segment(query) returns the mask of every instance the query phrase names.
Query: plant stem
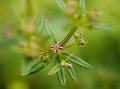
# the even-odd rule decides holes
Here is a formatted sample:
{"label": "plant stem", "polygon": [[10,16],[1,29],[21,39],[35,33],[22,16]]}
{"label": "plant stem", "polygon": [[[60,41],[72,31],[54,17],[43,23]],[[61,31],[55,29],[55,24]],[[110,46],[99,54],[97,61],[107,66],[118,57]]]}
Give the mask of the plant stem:
{"label": "plant stem", "polygon": [[68,42],[75,32],[77,30],[78,26],[74,26],[66,36],[60,43],[60,44],[63,48]]}
{"label": "plant stem", "polygon": [[33,13],[33,7],[32,0],[26,0],[26,16],[28,17],[32,17]]}

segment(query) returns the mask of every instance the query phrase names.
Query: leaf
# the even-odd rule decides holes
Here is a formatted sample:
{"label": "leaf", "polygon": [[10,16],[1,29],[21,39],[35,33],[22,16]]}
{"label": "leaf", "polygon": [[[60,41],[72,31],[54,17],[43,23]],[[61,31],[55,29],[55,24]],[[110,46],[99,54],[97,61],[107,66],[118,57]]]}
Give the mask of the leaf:
{"label": "leaf", "polygon": [[66,6],[63,0],[56,0],[56,2],[59,8],[64,12],[66,12]]}
{"label": "leaf", "polygon": [[39,60],[24,60],[24,62],[22,66],[22,68],[21,75],[26,76],[26,75],[30,75],[36,73],[41,70],[45,67],[46,67],[47,63],[42,62]]}
{"label": "leaf", "polygon": [[60,69],[60,65],[58,64],[52,68],[48,73],[49,76],[54,74],[57,73]]}
{"label": "leaf", "polygon": [[97,29],[111,29],[112,27],[112,25],[110,24],[94,24],[93,23],[92,28]]}
{"label": "leaf", "polygon": [[45,26],[47,31],[49,35],[51,35],[54,42],[56,43],[57,41],[55,35],[52,30],[53,29],[51,25],[49,24],[48,23],[46,19],[45,24]]}
{"label": "leaf", "polygon": [[76,81],[77,80],[75,72],[73,67],[68,68],[67,66],[67,70],[72,79]]}
{"label": "leaf", "polygon": [[69,54],[65,53],[63,54],[67,57],[68,57],[69,60],[74,63],[82,67],[89,69],[90,68],[94,68],[92,66],[80,58],[76,56],[70,56]]}
{"label": "leaf", "polygon": [[62,67],[58,73],[57,71],[57,77],[61,85],[64,86],[66,85],[66,78],[65,73],[65,69]]}
{"label": "leaf", "polygon": [[45,19],[44,16],[40,16],[38,19],[37,23],[38,27],[38,28],[39,33],[42,29],[44,24]]}
{"label": "leaf", "polygon": [[84,12],[86,9],[86,5],[85,0],[79,0],[80,4],[80,6],[82,10],[81,12]]}

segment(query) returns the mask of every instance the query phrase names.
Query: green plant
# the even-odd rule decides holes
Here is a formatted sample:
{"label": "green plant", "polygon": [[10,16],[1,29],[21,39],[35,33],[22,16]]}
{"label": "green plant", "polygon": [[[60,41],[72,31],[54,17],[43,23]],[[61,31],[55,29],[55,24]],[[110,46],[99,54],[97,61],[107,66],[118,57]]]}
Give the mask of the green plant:
{"label": "green plant", "polygon": [[[48,76],[49,75],[57,74],[57,77],[60,82],[60,83],[62,86],[66,85],[66,71],[68,72],[72,79],[76,81],[77,80],[73,65],[74,64],[89,69],[89,68],[93,68],[92,66],[80,58],[70,53],[68,53],[67,54],[66,49],[70,47],[66,47],[68,43],[68,42],[73,36],[75,39],[75,41],[77,45],[85,45],[86,41],[85,43],[84,37],[80,34],[78,30],[82,28],[89,29],[97,29],[108,28],[110,25],[99,24],[99,12],[96,10],[91,11],[87,11],[86,7],[85,0],[56,0],[57,3],[60,8],[71,20],[70,24],[69,22],[68,24],[72,26],[72,27],[68,33],[64,38],[63,40],[59,42],[57,41],[54,33],[53,33],[51,25],[48,22],[47,17],[43,16],[37,17],[33,15],[33,11],[32,4],[31,0],[27,0],[27,2],[26,13],[22,16],[18,14],[18,20],[20,25],[19,32],[18,32],[20,35],[21,36],[19,42],[19,49],[24,58],[24,62],[22,66],[22,75],[28,75],[33,74],[37,72],[46,67],[49,63],[54,62],[54,67],[48,72]],[[42,30],[42,29],[46,29],[47,30]],[[44,43],[42,42],[44,39]]]}

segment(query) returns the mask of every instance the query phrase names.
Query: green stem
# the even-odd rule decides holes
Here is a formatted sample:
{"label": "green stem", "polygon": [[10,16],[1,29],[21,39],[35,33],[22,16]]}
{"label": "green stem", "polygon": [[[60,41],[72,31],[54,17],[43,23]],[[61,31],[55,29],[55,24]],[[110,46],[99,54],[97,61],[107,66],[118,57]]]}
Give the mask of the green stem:
{"label": "green stem", "polygon": [[68,42],[75,32],[77,30],[78,26],[74,26],[71,30],[66,36],[60,43],[60,44],[63,48]]}
{"label": "green stem", "polygon": [[26,0],[26,16],[28,17],[32,17],[33,13],[33,7],[32,0]]}

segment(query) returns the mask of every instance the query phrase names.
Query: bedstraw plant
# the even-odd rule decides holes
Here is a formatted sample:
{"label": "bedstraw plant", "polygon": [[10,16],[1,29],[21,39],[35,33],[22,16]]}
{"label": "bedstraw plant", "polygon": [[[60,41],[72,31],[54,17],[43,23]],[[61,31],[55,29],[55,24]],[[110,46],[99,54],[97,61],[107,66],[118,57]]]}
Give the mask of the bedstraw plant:
{"label": "bedstraw plant", "polygon": [[93,68],[93,67],[82,59],[71,53],[67,52],[66,48],[67,49],[69,49],[68,44],[69,40],[73,37],[75,40],[76,45],[80,46],[86,44],[86,42],[84,38],[78,30],[82,28],[88,29],[100,29],[107,28],[111,25],[107,24],[100,24],[99,17],[100,19],[100,15],[99,11],[95,10],[89,11],[87,10],[86,5],[87,0],[56,0],[56,2],[61,11],[71,20],[70,23],[68,23],[71,27],[68,32],[63,39],[57,40],[56,39],[56,34],[53,33],[53,29],[48,20],[47,16],[42,15],[40,16],[35,16],[34,14],[34,10],[32,6],[32,0],[26,0],[26,6],[25,13],[21,15],[21,13],[17,14],[17,19],[19,23],[19,28],[18,33],[20,37],[19,38],[18,47],[21,55],[22,53],[24,60],[24,61],[21,68],[21,74],[24,76],[33,74],[38,72],[47,66],[51,63],[55,64],[54,65],[50,70],[48,73],[49,76],[52,75],[56,74],[59,81],[62,86],[65,86],[66,84],[66,73],[67,71],[71,78],[72,79],[76,81],[77,79],[74,68],[74,64],[87,69]]}

